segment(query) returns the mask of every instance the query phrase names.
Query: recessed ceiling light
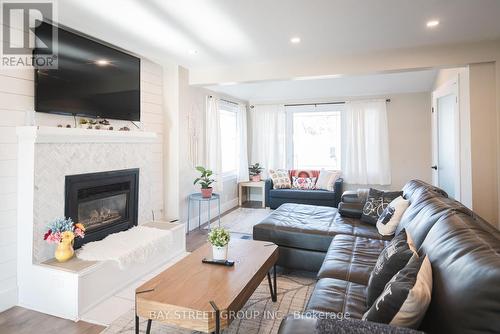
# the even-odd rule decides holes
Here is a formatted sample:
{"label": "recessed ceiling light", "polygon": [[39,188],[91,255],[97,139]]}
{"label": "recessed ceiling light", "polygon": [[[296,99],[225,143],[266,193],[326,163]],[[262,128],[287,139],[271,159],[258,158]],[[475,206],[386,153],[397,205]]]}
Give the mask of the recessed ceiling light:
{"label": "recessed ceiling light", "polygon": [[187,52],[191,55],[197,55],[198,54],[198,50],[192,49]]}
{"label": "recessed ceiling light", "polygon": [[301,42],[301,38],[299,37],[292,37],[291,39],[290,37],[290,42],[294,44],[297,44]]}
{"label": "recessed ceiling light", "polygon": [[100,60],[96,60],[95,63],[96,65],[101,66],[106,66],[110,64],[110,61],[109,61],[105,59],[98,59]]}
{"label": "recessed ceiling light", "polygon": [[432,28],[438,26],[440,22],[438,21],[440,20],[431,20],[426,23],[427,27]]}

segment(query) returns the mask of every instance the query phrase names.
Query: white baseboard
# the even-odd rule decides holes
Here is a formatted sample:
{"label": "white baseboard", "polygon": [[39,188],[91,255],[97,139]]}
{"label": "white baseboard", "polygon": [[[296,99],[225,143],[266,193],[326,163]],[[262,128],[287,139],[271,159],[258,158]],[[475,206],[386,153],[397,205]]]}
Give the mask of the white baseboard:
{"label": "white baseboard", "polygon": [[[235,198],[231,200],[224,203],[221,203],[221,215],[222,215],[226,212],[238,206],[239,202],[238,203],[238,198]],[[193,230],[197,228],[198,228],[198,215],[195,216],[191,217],[190,218],[189,231]],[[202,225],[207,222],[206,221],[207,216],[206,215],[206,207],[204,210],[202,209],[202,219],[201,223]],[[217,209],[214,210],[212,206],[211,209],[211,220],[212,220],[217,217],[218,211],[217,213]],[[182,223],[187,224],[187,220]]]}
{"label": "white baseboard", "polygon": [[2,312],[18,304],[18,290],[16,286],[15,288],[7,289],[9,290],[0,291],[0,312]]}

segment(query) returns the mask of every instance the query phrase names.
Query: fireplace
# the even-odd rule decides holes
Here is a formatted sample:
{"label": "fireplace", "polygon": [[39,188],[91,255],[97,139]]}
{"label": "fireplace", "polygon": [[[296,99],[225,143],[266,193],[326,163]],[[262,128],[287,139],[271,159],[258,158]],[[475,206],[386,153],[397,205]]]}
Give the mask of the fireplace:
{"label": "fireplace", "polygon": [[110,234],[129,229],[137,224],[138,209],[139,169],[123,170],[65,176],[65,216],[70,217],[75,222],[82,223],[86,229],[86,234],[84,239],[76,238],[74,246],[76,250],[85,243],[100,240]]}

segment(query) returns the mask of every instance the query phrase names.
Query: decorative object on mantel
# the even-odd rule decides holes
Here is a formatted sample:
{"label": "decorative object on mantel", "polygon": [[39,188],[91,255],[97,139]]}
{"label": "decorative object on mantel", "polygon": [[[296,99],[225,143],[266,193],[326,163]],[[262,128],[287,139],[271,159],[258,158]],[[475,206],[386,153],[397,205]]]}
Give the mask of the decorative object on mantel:
{"label": "decorative object on mantel", "polygon": [[129,128],[125,126],[121,128],[120,127],[119,131],[130,131],[130,128]]}
{"label": "decorative object on mantel", "polygon": [[223,227],[216,227],[211,230],[208,235],[208,241],[212,246],[212,256],[214,261],[223,261],[227,260],[228,246],[230,239],[230,234],[228,230]]}
{"label": "decorative object on mantel", "polygon": [[55,255],[56,260],[60,262],[65,262],[72,258],[74,254],[73,244],[75,237],[84,238],[85,228],[82,224],[76,224],[69,218],[61,217],[53,220],[48,226],[48,231],[45,233],[44,238],[47,242],[57,244]]}
{"label": "decorative object on mantel", "polygon": [[249,166],[249,173],[253,182],[260,182],[261,180],[261,173],[264,168],[260,166],[259,162],[254,164]]}
{"label": "decorative object on mantel", "polygon": [[201,173],[201,176],[195,179],[193,183],[195,186],[198,182],[201,186],[201,190],[202,196],[204,198],[210,198],[212,195],[213,189],[210,185],[215,182],[215,179],[212,177],[213,173],[212,171],[205,168],[201,166],[197,166],[195,169]]}
{"label": "decorative object on mantel", "polygon": [[88,120],[84,118],[80,118],[79,121],[80,128],[88,127],[87,128],[89,127],[87,126],[89,122],[88,121]]}

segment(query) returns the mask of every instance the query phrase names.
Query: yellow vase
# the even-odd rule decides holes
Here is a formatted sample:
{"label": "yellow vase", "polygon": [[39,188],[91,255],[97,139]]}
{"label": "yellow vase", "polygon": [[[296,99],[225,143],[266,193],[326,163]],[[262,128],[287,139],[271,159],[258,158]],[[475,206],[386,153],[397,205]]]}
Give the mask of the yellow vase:
{"label": "yellow vase", "polygon": [[72,258],[74,254],[74,252],[72,240],[67,240],[63,239],[58,245],[55,252],[55,257],[57,261],[61,262],[65,262]]}

